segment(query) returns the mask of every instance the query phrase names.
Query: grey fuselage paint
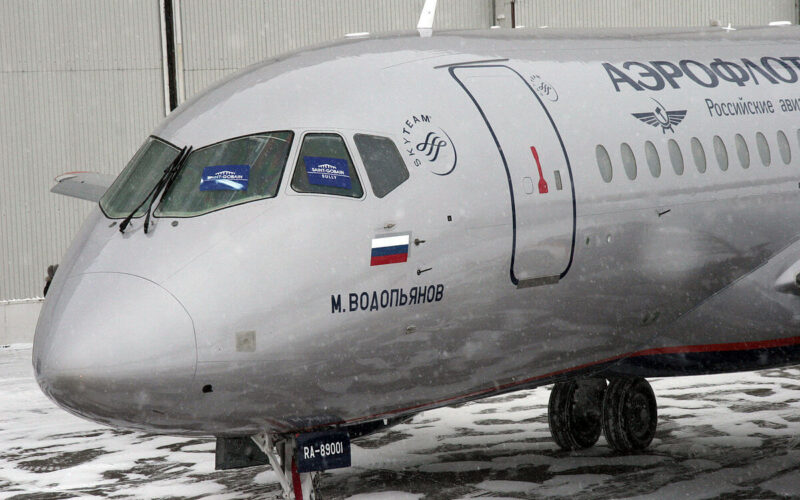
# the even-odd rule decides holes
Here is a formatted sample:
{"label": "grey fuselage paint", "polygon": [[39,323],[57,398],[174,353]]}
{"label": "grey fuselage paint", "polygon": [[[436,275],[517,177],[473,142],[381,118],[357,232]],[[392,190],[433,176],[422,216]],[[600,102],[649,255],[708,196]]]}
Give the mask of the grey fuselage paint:
{"label": "grey fuselage paint", "polygon": [[[98,209],[89,216],[64,258],[52,283],[37,326],[32,357],[42,391],[67,410],[105,424],[165,433],[232,436],[373,421],[600,371],[659,376],[746,370],[799,361],[800,299],[794,278],[800,271],[800,227],[798,113],[797,27],[665,32],[612,31],[581,34],[551,30],[447,32],[428,38],[399,35],[348,41],[298,52],[246,69],[180,106],[152,134],[178,146],[201,146],[260,132],[293,130],[294,139],[277,196],[188,218],[152,218],[156,225],[145,235],[139,218],[122,235]],[[503,59],[535,94],[550,118],[535,134],[558,134],[569,169],[572,199],[555,197],[554,151],[539,151],[549,193],[529,180],[510,179],[499,148],[474,102],[445,67]],[[295,192],[290,183],[305,134],[339,133],[347,147],[366,194],[355,198]],[[521,181],[535,229],[524,234],[529,261],[555,266],[564,255],[566,232],[548,214],[573,212],[567,270],[541,286],[517,288],[509,279],[514,241],[509,185]],[[381,199],[374,196],[353,138],[356,133],[392,138],[408,167],[409,178]],[[371,266],[372,240],[388,234],[408,235],[407,262]],[[652,112],[655,98],[668,113],[687,110],[681,121],[667,128],[651,126],[634,115]],[[773,153],[770,167],[762,165],[754,145],[757,132],[763,132]],[[742,169],[735,153],[737,133],[750,143],[751,166]],[[614,178],[605,183],[597,162],[598,144],[608,150]],[[694,168],[690,145],[696,136],[703,147],[708,169]],[[646,167],[646,142],[652,142],[662,168],[655,178]],[[731,166],[718,169],[713,145],[719,135],[726,147]],[[432,131],[440,135],[437,153],[426,156],[417,147]],[[790,138],[791,160],[782,162],[780,130]],[[623,143],[630,145],[634,162],[619,155]],[[236,343],[247,333],[247,350]]]}

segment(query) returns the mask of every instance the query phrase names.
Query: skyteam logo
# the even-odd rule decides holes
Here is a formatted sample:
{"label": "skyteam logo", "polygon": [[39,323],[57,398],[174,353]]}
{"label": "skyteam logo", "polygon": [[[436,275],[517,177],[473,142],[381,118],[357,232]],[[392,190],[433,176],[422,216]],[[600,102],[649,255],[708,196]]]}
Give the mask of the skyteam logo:
{"label": "skyteam logo", "polygon": [[224,165],[204,167],[200,185],[200,191],[228,190],[246,191],[248,186],[250,165]]}
{"label": "skyteam logo", "polygon": [[687,110],[671,111],[666,111],[663,105],[654,99],[652,99],[656,105],[654,111],[643,113],[632,113],[633,116],[643,122],[654,127],[661,127],[662,133],[665,134],[667,130],[674,132],[673,126],[679,125],[683,120],[687,114]]}
{"label": "skyteam logo", "polygon": [[432,123],[430,115],[421,114],[413,116],[405,121],[402,128],[403,146],[406,155],[416,167],[427,167],[433,174],[442,176],[450,174],[455,168],[457,164],[457,153],[451,137],[441,128],[437,127]]}

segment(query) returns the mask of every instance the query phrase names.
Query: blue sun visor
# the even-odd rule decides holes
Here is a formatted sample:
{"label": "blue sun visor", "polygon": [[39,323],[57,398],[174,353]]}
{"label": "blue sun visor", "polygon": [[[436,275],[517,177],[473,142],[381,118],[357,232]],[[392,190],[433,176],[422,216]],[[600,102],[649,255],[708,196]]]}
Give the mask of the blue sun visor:
{"label": "blue sun visor", "polygon": [[347,189],[351,189],[351,179],[347,160],[339,158],[303,156],[309,183],[315,185],[335,187]]}

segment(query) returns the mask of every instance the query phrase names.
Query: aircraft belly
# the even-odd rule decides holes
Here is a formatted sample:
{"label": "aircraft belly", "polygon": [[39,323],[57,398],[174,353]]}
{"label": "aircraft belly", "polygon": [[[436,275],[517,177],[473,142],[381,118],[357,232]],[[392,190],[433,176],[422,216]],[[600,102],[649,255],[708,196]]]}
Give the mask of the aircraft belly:
{"label": "aircraft belly", "polygon": [[796,265],[800,259],[800,242],[795,241],[767,261],[704,302],[665,330],[657,345],[662,346],[725,342],[729,343],[754,342],[800,336],[800,297],[793,292],[779,291],[776,286],[777,278],[784,270]]}
{"label": "aircraft belly", "polygon": [[789,269],[794,275],[800,267],[800,242],[795,241],[789,245],[676,320],[662,328],[658,336],[648,347],[646,354],[622,361],[613,371],[643,376],[674,376],[747,371],[800,363],[800,288],[796,284],[790,289],[779,287],[776,278]]}

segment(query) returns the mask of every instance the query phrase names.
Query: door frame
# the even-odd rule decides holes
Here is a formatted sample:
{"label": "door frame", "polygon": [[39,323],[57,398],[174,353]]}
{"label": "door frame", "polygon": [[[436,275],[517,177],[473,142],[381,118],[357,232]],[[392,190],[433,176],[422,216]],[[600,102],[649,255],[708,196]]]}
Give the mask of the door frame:
{"label": "door frame", "polygon": [[[518,288],[554,284],[566,276],[572,265],[574,256],[576,236],[576,221],[577,217],[574,178],[569,157],[561,135],[549,111],[542,100],[523,76],[516,70],[505,64],[466,64],[449,65],[448,70],[451,76],[465,92],[477,109],[484,121],[494,141],[503,163],[507,178],[511,203],[512,221],[512,248],[509,275],[512,283]],[[465,84],[458,77],[455,73],[456,70],[466,68],[503,68],[517,75],[536,99],[545,113],[557,137],[565,159],[569,175],[572,199],[572,235],[569,259],[565,268],[558,276],[537,278],[521,281],[515,276],[514,269],[517,235],[516,210],[513,185],[507,160],[493,128],[481,106]]]}

